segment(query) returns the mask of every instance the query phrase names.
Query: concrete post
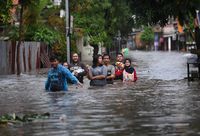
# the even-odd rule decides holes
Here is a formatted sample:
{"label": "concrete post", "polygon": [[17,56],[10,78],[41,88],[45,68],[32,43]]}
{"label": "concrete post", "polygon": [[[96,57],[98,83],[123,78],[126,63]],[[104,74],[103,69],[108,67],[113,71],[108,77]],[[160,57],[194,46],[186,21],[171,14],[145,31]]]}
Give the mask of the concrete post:
{"label": "concrete post", "polygon": [[65,4],[66,16],[66,40],[67,54],[67,62],[70,63],[70,36],[69,38],[70,34],[70,22],[69,7],[69,0],[65,0]]}
{"label": "concrete post", "polygon": [[168,37],[168,51],[171,51],[171,37]]}

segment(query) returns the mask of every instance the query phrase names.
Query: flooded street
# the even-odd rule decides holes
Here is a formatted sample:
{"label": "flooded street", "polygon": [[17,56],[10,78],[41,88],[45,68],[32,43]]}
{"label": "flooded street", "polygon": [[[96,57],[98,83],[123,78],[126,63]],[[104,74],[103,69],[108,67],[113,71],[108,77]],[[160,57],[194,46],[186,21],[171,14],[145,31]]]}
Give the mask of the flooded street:
{"label": "flooded street", "polygon": [[49,93],[44,91],[44,83],[46,80],[46,75],[28,75],[24,74],[19,77],[14,75],[8,76],[0,76],[0,115],[11,113],[21,114],[36,113],[41,113],[50,112],[49,119],[38,120],[28,123],[23,123],[5,126],[0,126],[0,136],[196,136],[200,135],[200,81],[196,81],[188,83],[187,80],[186,58],[184,53],[170,52],[152,52],[130,51],[130,56],[137,65],[136,68],[139,80],[135,83],[129,84],[124,84],[117,82],[113,85],[109,85],[103,88],[89,88],[89,82],[87,79],[83,88],[76,89],[75,86],[70,86],[70,90],[66,93]]}

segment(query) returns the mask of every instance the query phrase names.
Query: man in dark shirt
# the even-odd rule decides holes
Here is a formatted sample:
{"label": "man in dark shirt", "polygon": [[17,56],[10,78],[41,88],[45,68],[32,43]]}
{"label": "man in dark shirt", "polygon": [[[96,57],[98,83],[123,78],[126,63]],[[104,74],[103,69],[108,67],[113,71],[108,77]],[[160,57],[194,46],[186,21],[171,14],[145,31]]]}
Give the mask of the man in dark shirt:
{"label": "man in dark shirt", "polygon": [[69,69],[72,73],[79,81],[79,82],[83,83],[83,77],[86,76],[87,72],[87,69],[85,65],[79,62],[79,57],[77,53],[73,53],[72,58],[72,62],[69,66],[68,69],[69,67]]}
{"label": "man in dark shirt", "polygon": [[113,84],[113,81],[115,77],[115,67],[114,66],[110,64],[110,55],[106,54],[103,55],[103,60],[104,64],[107,68],[107,74],[106,81],[107,79],[107,84]]}

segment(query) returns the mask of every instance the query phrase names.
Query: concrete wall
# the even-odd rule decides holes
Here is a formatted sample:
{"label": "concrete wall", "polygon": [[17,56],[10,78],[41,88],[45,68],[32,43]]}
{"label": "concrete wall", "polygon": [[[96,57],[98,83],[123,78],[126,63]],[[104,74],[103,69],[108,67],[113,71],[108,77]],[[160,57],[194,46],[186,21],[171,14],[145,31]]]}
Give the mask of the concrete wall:
{"label": "concrete wall", "polygon": [[93,57],[92,59],[93,55],[93,47],[89,45],[85,46],[83,46],[83,41],[84,43],[83,38],[82,36],[81,38],[79,38],[76,42],[77,47],[79,51],[80,53],[81,51],[81,57],[82,61],[89,62],[91,61],[92,62]]}

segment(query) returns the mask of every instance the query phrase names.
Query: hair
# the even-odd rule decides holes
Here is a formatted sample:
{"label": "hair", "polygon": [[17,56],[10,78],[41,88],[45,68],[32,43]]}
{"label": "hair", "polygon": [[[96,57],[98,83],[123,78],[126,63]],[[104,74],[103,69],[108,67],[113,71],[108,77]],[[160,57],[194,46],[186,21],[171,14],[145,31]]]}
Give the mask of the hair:
{"label": "hair", "polygon": [[98,54],[97,56],[96,54],[93,58],[93,63],[92,67],[94,68],[97,67],[99,57],[102,57],[102,55]]}
{"label": "hair", "polygon": [[49,58],[50,62],[54,62],[52,61],[58,60],[58,57],[55,55],[53,55]]}
{"label": "hair", "polygon": [[124,65],[127,60],[130,62],[130,66],[131,65],[131,61],[132,62],[130,58],[126,58],[124,61]]}
{"label": "hair", "polygon": [[72,56],[75,54],[79,55],[78,56],[80,55],[76,52],[74,52],[73,51]]}
{"label": "hair", "polygon": [[105,56],[108,56],[110,60],[110,55],[108,54],[104,54],[103,56],[103,60]]}
{"label": "hair", "polygon": [[65,61],[61,64],[63,65],[65,63],[70,64],[66,61]]}
{"label": "hair", "polygon": [[116,56],[120,55],[123,56],[123,54],[121,53],[117,53]]}

